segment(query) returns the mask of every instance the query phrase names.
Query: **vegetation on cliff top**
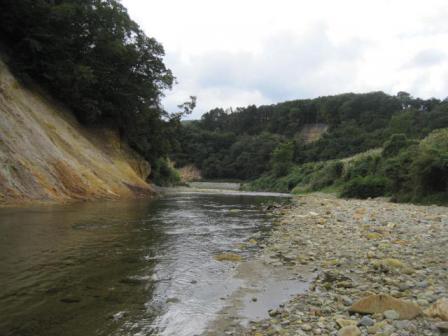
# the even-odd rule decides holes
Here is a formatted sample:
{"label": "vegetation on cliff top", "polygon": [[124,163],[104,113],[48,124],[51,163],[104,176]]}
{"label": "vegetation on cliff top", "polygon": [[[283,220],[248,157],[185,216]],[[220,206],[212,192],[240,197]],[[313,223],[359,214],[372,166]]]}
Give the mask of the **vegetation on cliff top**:
{"label": "vegetation on cliff top", "polygon": [[169,152],[173,145],[172,134],[179,125],[180,115],[168,115],[159,104],[164,91],[172,86],[174,78],[163,62],[164,52],[162,45],[153,38],[148,37],[128,15],[126,9],[116,0],[5,0],[0,2],[0,40],[7,55],[9,64],[22,80],[31,79],[48,90],[51,95],[66,104],[85,125],[104,125],[119,129],[121,134],[129,144],[152,163]]}

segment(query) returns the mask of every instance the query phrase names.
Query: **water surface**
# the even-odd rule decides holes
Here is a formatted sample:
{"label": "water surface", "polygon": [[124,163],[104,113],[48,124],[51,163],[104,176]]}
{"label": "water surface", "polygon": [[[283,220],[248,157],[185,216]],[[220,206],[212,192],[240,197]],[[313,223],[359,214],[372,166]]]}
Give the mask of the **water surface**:
{"label": "water surface", "polygon": [[225,304],[225,300],[240,287],[241,281],[235,275],[235,264],[217,261],[212,257],[224,251],[240,253],[248,259],[255,251],[245,248],[240,251],[240,244],[248,240],[255,232],[269,230],[270,220],[260,209],[260,204],[273,200],[274,195],[208,193],[167,193],[167,195],[154,201],[143,200],[128,202],[105,202],[22,209],[0,209],[0,335],[46,336],[63,335],[172,335],[184,336],[200,334]]}

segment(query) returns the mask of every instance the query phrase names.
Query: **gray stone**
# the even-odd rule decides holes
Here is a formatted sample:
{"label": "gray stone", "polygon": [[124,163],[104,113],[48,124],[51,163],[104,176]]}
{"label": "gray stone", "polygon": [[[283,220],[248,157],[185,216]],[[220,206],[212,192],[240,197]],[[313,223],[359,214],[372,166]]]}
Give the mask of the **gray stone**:
{"label": "gray stone", "polygon": [[387,310],[383,312],[385,318],[391,320],[396,320],[400,318],[400,316],[398,312],[394,310]]}
{"label": "gray stone", "polygon": [[448,322],[439,322],[434,325],[438,328],[437,329],[444,333],[448,333]]}
{"label": "gray stone", "polygon": [[368,326],[373,326],[375,324],[375,320],[374,320],[368,316],[363,316],[359,322],[358,323],[359,326],[370,327]]}

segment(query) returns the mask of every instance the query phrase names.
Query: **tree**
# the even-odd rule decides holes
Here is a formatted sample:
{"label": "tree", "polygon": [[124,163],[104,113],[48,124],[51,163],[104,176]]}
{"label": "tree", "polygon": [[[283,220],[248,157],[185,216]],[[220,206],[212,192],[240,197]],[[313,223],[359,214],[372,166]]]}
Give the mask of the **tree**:
{"label": "tree", "polygon": [[294,142],[290,141],[281,144],[273,151],[271,160],[272,168],[274,175],[278,177],[286,175],[291,167],[294,153]]}
{"label": "tree", "polygon": [[166,150],[165,127],[169,124],[163,119],[166,113],[159,104],[164,91],[171,88],[174,78],[163,62],[164,52],[163,46],[154,39],[146,36],[136,23],[130,19],[125,8],[116,0],[61,0],[57,1],[37,0],[2,0],[0,4],[0,38],[8,51],[11,68],[23,79],[31,78],[72,109],[79,120],[88,126],[104,125],[120,129],[121,134],[127,139],[131,146],[150,159],[158,156]]}
{"label": "tree", "polygon": [[410,107],[410,105],[412,98],[410,94],[404,91],[400,91],[397,93],[397,97],[401,103],[402,109],[406,109],[406,108]]}

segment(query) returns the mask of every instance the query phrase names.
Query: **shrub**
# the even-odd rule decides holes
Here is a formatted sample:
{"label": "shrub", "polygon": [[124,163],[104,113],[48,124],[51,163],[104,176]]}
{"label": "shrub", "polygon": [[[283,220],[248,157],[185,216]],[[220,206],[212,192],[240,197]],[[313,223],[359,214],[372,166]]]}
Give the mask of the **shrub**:
{"label": "shrub", "polygon": [[377,176],[367,176],[365,177],[357,177],[347,183],[343,188],[341,195],[341,197],[367,199],[365,198],[384,196],[387,190],[388,181],[386,178]]}
{"label": "shrub", "polygon": [[344,180],[347,181],[354,179],[358,177],[364,177],[377,174],[378,171],[381,164],[381,157],[374,155],[369,155],[371,156],[364,157],[348,163],[347,166],[346,172],[344,176]]}
{"label": "shrub", "polygon": [[151,176],[150,177],[153,183],[160,186],[172,186],[181,184],[181,180],[180,175],[173,165],[172,162],[164,158],[159,158],[161,159],[156,160],[152,168]]}
{"label": "shrub", "polygon": [[389,140],[385,142],[384,147],[382,154],[385,157],[391,157],[397,155],[402,149],[407,147],[409,145],[409,141],[406,136],[405,134],[395,134],[391,136]]}
{"label": "shrub", "polygon": [[440,193],[448,193],[448,153],[442,153],[435,150],[423,150],[413,163],[411,170],[411,175],[415,186],[416,196],[425,196],[429,194]]}
{"label": "shrub", "polygon": [[271,161],[272,166],[272,170],[275,176],[279,177],[287,175],[289,171],[292,166],[292,162],[294,154],[294,144],[291,140],[290,142],[280,144],[277,148],[273,151]]}
{"label": "shrub", "polygon": [[322,169],[317,171],[313,176],[311,180],[310,187],[311,190],[319,190],[332,185],[341,177],[344,169],[343,163],[339,161],[331,162],[326,165]]}

